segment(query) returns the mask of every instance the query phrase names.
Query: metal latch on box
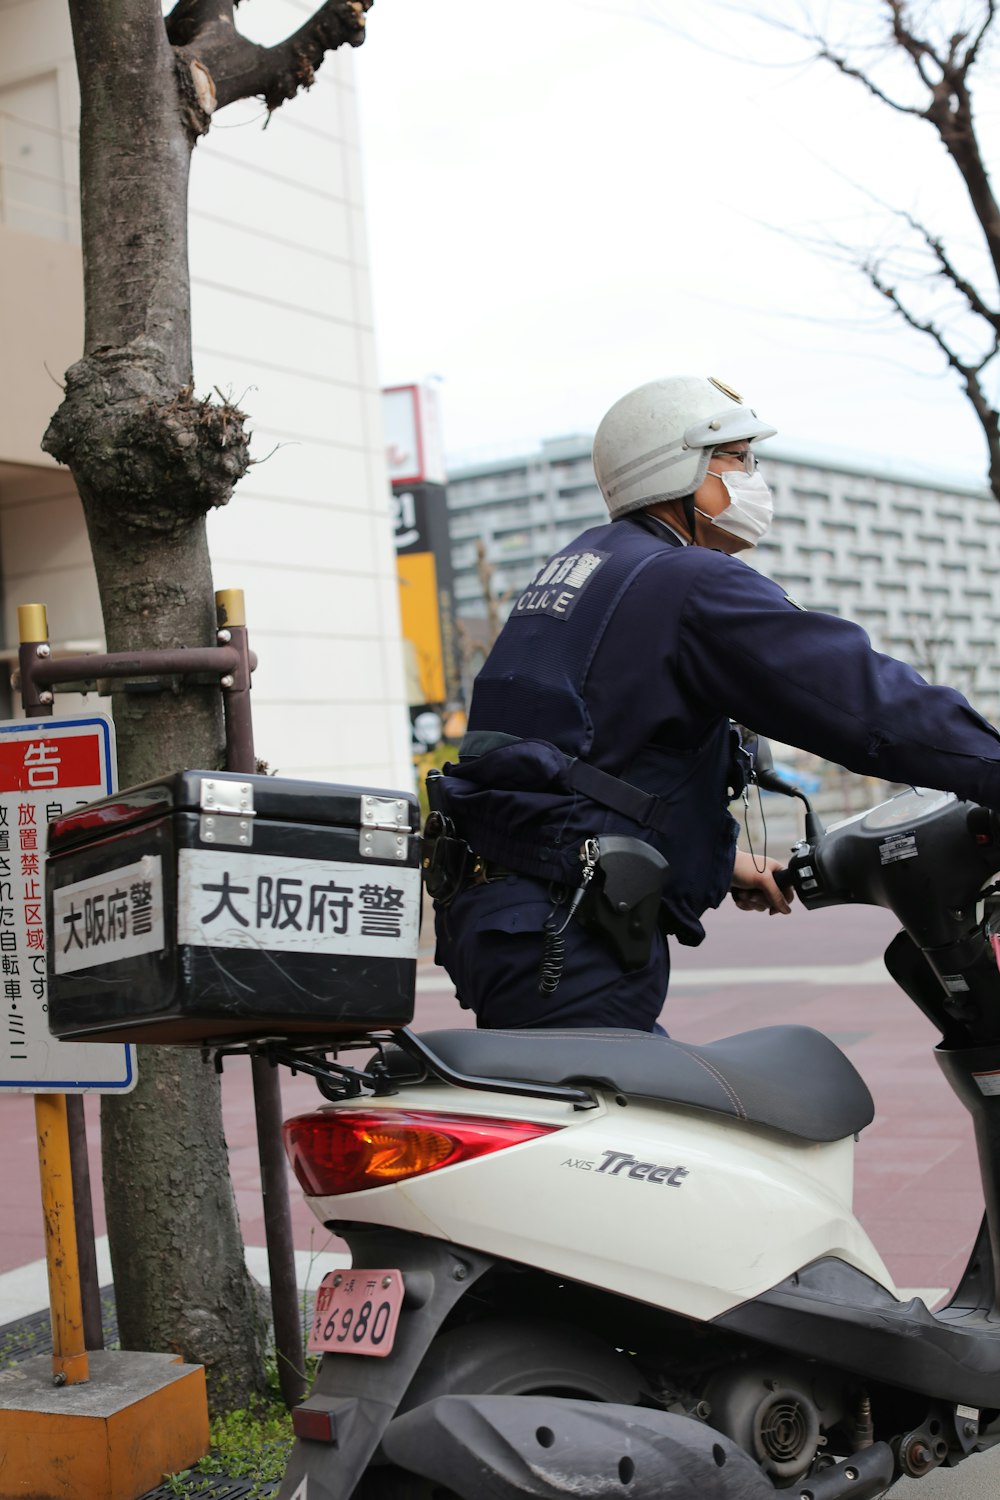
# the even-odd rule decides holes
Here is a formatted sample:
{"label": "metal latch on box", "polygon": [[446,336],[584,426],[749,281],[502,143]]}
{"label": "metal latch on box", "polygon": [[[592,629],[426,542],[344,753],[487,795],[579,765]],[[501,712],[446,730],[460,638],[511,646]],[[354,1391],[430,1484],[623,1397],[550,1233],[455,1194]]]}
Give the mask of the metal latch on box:
{"label": "metal latch on box", "polygon": [[361,800],[359,849],[362,856],[382,860],[406,860],[410,832],[409,817],[409,803],[404,799],[387,798],[371,795],[362,795]]}
{"label": "metal latch on box", "polygon": [[250,847],[253,842],[253,784],[235,781],[203,779],[200,784],[200,805],[199,836],[203,843],[235,847]]}

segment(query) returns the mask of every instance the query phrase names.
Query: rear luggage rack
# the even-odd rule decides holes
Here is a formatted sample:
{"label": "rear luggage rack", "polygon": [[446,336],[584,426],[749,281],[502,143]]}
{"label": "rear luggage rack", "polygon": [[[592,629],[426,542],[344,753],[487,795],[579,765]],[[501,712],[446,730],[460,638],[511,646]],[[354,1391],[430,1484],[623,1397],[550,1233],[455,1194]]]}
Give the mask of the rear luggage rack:
{"label": "rear luggage rack", "polygon": [[[262,1056],[274,1066],[281,1065],[313,1077],[322,1095],[333,1103],[362,1096],[368,1090],[378,1098],[397,1093],[397,1082],[422,1082],[431,1076],[459,1088],[564,1102],[580,1110],[594,1109],[599,1103],[596,1092],[589,1087],[468,1075],[455,1070],[408,1028],[389,1031],[373,1031],[332,1046],[329,1038],[312,1042],[277,1038],[263,1038],[229,1045],[205,1046],[204,1056],[214,1056],[216,1070],[222,1073],[226,1057],[243,1055]],[[374,1049],[377,1055],[364,1066],[356,1069],[335,1060],[342,1051]],[[418,1063],[415,1073],[400,1072],[398,1051]],[[396,1057],[386,1051],[389,1047],[396,1049]]]}

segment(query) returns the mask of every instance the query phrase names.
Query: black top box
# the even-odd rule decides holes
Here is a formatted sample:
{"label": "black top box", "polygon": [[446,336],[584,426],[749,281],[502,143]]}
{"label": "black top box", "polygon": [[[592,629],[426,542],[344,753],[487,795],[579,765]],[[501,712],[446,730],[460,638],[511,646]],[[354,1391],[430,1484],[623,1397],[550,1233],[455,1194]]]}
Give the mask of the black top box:
{"label": "black top box", "polygon": [[269,1037],[333,1039],[370,1029],[399,1027],[412,1021],[420,914],[419,809],[413,793],[193,769],[118,793],[50,823],[46,867],[50,1030],[59,1038],[204,1045]]}

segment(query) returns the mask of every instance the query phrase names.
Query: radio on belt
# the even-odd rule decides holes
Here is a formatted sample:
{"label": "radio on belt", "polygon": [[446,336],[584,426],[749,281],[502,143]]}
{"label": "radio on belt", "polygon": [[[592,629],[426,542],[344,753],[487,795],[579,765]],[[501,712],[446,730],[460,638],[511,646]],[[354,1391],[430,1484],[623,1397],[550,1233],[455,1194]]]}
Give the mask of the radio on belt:
{"label": "radio on belt", "polygon": [[406,1025],[413,1015],[420,910],[419,809],[413,793],[250,775],[191,770],[89,804],[50,824],[46,865],[50,1029],[57,1037],[189,1045],[266,1037],[342,1036],[367,1028]]}

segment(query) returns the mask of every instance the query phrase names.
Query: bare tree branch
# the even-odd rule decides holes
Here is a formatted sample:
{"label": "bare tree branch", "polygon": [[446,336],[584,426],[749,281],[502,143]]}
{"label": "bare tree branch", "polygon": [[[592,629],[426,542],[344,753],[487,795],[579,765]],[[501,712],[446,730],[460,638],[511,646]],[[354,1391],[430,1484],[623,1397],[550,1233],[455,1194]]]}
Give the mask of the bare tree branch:
{"label": "bare tree branch", "polygon": [[994,0],[987,0],[985,16],[983,22],[968,49],[962,64],[962,70],[967,75],[977,59],[980,48],[995,18],[995,5]]}
{"label": "bare tree branch", "polygon": [[906,210],[892,210],[900,217],[920,236],[937,261],[940,274],[944,276],[966,300],[970,309],[989,323],[996,333],[1000,334],[1000,309],[990,307],[976,287],[957,270],[950,258],[940,237],[932,235],[925,225]]}
{"label": "bare tree branch", "polygon": [[[790,236],[838,258],[846,258],[861,270],[895,315],[933,341],[960,379],[981,426],[988,447],[990,486],[1000,502],[1000,417],[984,391],[981,375],[1000,353],[1000,205],[994,193],[986,154],[977,130],[971,75],[997,18],[1000,0],[979,0],[978,19],[937,40],[926,34],[946,8],[936,3],[916,7],[912,0],[875,0],[871,8],[881,13],[881,41],[874,47],[871,38],[838,43],[811,17],[794,26],[757,7],[753,14],[760,23],[800,38],[816,56],[865,89],[869,96],[896,113],[922,119],[933,128],[957,170],[992,266],[992,281],[986,272],[978,285],[960,270],[955,255],[946,248],[945,238],[921,222],[913,213],[892,206],[827,162],[823,163],[886,211],[904,220],[933,259],[934,276],[946,282],[964,301],[964,312],[982,319],[992,333],[982,357],[963,359],[936,316],[919,317],[869,259],[867,265],[857,249],[824,237]],[[875,76],[875,68],[894,55],[907,61],[925,94],[922,102],[908,103],[906,94],[895,98]],[[791,233],[769,224],[773,232]],[[916,245],[901,247],[915,254]],[[803,0],[802,13],[807,16],[807,0]]]}
{"label": "bare tree branch", "polygon": [[967,365],[952,348],[939,328],[931,320],[922,320],[907,307],[895,288],[883,280],[880,272],[874,264],[868,263],[863,268],[874,288],[891,303],[899,314],[910,327],[931,337],[945,356],[949,364],[964,378],[974,373],[973,367]]}
{"label": "bare tree branch", "polygon": [[931,338],[944,355],[949,365],[962,379],[967,397],[977,414],[988,444],[990,481],[994,494],[1000,496],[1000,412],[989,403],[980,378],[983,370],[1000,349],[1000,341],[995,342],[992,351],[978,364],[969,364],[960,358],[942,332],[932,321],[920,319],[905,304],[895,289],[883,280],[877,268],[869,262],[864,268],[873,287],[890,303],[909,326]]}
{"label": "bare tree branch", "polygon": [[960,294],[970,312],[984,320],[993,332],[990,349],[978,360],[963,360],[937,320],[918,316],[871,262],[863,266],[871,284],[909,326],[932,340],[960,379],[981,426],[988,447],[990,484],[994,494],[1000,501],[1000,416],[987,396],[981,376],[1000,351],[1000,211],[977,130],[970,75],[996,18],[997,0],[985,0],[977,27],[958,30],[937,46],[916,28],[911,0],[884,0],[893,43],[898,53],[908,59],[929,97],[922,108],[893,99],[866,71],[818,37],[820,55],[845,75],[864,85],[869,94],[897,112],[916,115],[931,124],[957,169],[992,263],[994,280],[990,290],[981,290],[959,271],[943,240],[906,211],[895,210],[921,238],[933,257],[939,274]]}
{"label": "bare tree branch", "polygon": [[[841,74],[861,84],[871,96],[894,111],[926,120],[935,130],[958,169],[986,241],[998,281],[1000,277],[1000,207],[993,192],[976,126],[968,78],[997,15],[997,0],[985,0],[982,19],[970,42],[968,32],[957,32],[949,38],[945,54],[912,26],[910,0],[884,0],[892,44],[909,59],[929,98],[925,106],[911,105],[887,93],[863,66],[859,66],[818,32],[803,29],[798,34],[817,49],[817,57],[835,67]],[[940,72],[938,79],[930,75],[928,61]],[[772,19],[762,15],[761,20],[773,25]]]}
{"label": "bare tree branch", "polygon": [[361,46],[365,33],[365,15],[373,0],[327,0],[296,32],[278,44],[263,47],[242,36],[234,26],[231,0],[180,0],[168,21],[168,28],[187,38],[176,50],[178,60],[206,71],[213,85],[218,108],[242,98],[261,97],[271,112],[302,89],[310,87],[326,53],[343,45]]}
{"label": "bare tree branch", "polygon": [[[996,274],[1000,279],[1000,211],[989,180],[975,126],[972,98],[969,89],[969,74],[995,16],[995,0],[987,0],[983,20],[975,37],[960,59],[959,54],[968,33],[956,33],[949,40],[947,57],[943,57],[924,39],[916,35],[909,22],[909,0],[885,0],[891,15],[893,36],[899,46],[911,59],[931,98],[924,110],[918,112],[936,129],[943,144],[958,168],[987,241]],[[930,57],[942,75],[937,81],[929,78],[923,62]]]}
{"label": "bare tree branch", "polygon": [[825,45],[820,38],[813,38],[819,48],[817,55],[821,60],[829,62],[843,74],[861,83],[871,95],[895,111],[924,118],[924,112],[918,108],[900,103],[892,98],[876,85],[872,79],[860,69],[853,66],[844,58]]}
{"label": "bare tree branch", "polygon": [[907,13],[906,0],[886,0],[891,15],[892,33],[897,44],[909,55],[920,78],[930,92],[934,93],[937,83],[928,76],[925,66],[925,58],[929,57],[944,76],[947,70],[947,66],[927,41],[916,37],[910,29],[906,19]]}

